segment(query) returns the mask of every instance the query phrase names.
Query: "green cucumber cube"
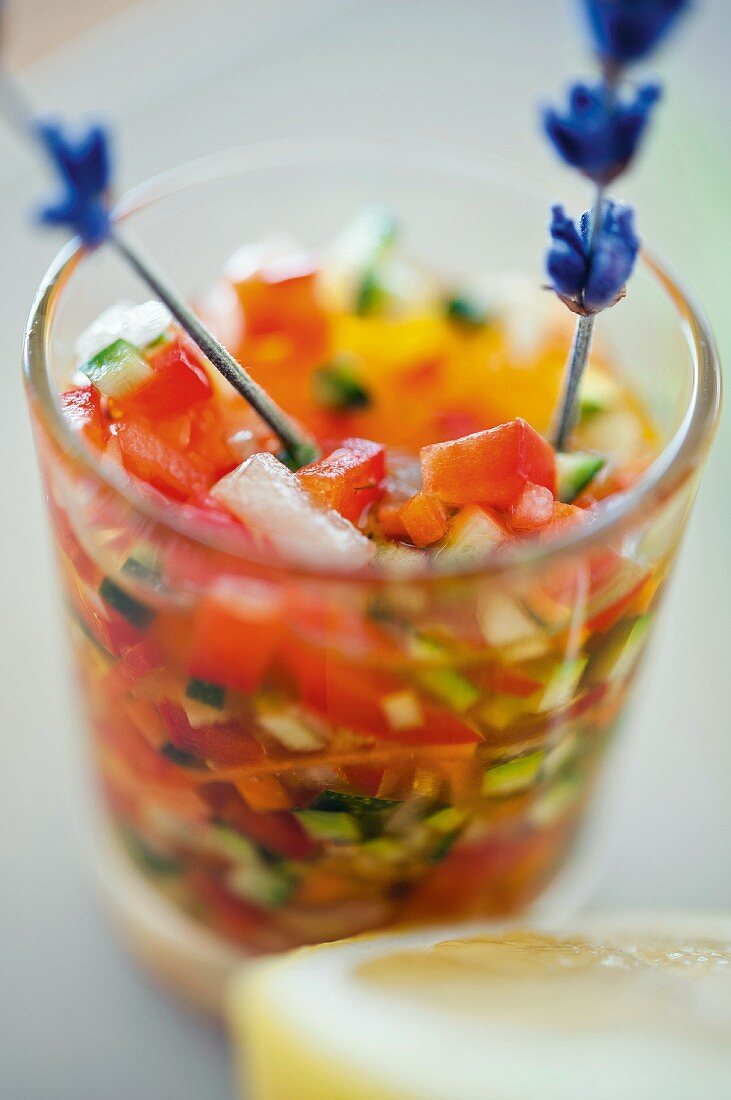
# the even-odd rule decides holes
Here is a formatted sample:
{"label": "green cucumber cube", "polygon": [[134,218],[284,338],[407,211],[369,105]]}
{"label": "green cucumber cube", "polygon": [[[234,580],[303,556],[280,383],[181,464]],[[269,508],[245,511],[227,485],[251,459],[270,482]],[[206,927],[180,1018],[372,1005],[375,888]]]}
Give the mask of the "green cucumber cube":
{"label": "green cucumber cube", "polygon": [[153,369],[138,349],[123,339],[119,339],[95,355],[83,365],[82,370],[100,392],[111,398],[120,399],[141,388],[153,378]]}
{"label": "green cucumber cube", "polygon": [[544,751],[538,751],[493,765],[486,770],[483,779],[481,789],[482,795],[486,797],[500,797],[519,793],[529,788],[537,779],[543,764],[545,756]]}
{"label": "green cucumber cube", "polygon": [[606,459],[602,456],[584,452],[558,453],[556,458],[558,481],[557,497],[562,503],[572,503],[583,491],[606,464]]}
{"label": "green cucumber cube", "polygon": [[572,702],[576,693],[588,662],[588,657],[583,656],[562,663],[549,679],[538,706],[539,713],[562,709]]}
{"label": "green cucumber cube", "polygon": [[154,612],[136,600],[108,578],[104,578],[99,588],[99,594],[105,602],[137,629],[143,631],[148,627],[154,617]]}
{"label": "green cucumber cube", "polygon": [[371,402],[370,393],[358,379],[357,371],[350,356],[344,355],[337,355],[314,372],[312,382],[315,401],[322,407],[332,411],[339,412],[368,407]]}
{"label": "green cucumber cube", "polygon": [[489,323],[490,317],[488,309],[474,297],[463,293],[456,293],[447,298],[444,308],[447,319],[465,331],[472,332],[481,329]]}
{"label": "green cucumber cube", "polygon": [[314,809],[295,811],[298,818],[308,834],[315,840],[330,841],[340,843],[353,843],[362,840],[362,833],[356,818],[348,813]]}
{"label": "green cucumber cube", "polygon": [[209,707],[219,710],[223,709],[225,701],[225,688],[217,684],[206,682],[192,677],[187,684],[185,693],[188,698],[195,700]]}

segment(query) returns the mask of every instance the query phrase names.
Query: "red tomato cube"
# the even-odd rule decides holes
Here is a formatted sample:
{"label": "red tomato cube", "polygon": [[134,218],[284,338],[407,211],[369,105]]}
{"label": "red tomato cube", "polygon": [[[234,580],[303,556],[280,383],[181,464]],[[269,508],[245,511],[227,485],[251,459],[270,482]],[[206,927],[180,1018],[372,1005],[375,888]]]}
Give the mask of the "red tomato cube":
{"label": "red tomato cube", "polygon": [[424,491],[452,504],[484,503],[499,509],[507,509],[516,503],[528,482],[545,487],[554,493],[556,485],[556,467],[554,453],[549,443],[524,420],[518,418],[503,425],[454,440],[424,447],[420,452]]}
{"label": "red tomato cube", "polygon": [[250,580],[237,582],[221,580],[200,607],[197,615],[189,665],[190,676],[247,693],[256,690],[264,676],[283,636],[285,623],[285,596],[279,589],[267,583]]}
{"label": "red tomato cube", "polygon": [[234,288],[243,309],[246,340],[280,334],[290,339],[300,348],[313,350],[322,346],[327,333],[327,319],[318,299],[317,270],[312,259],[304,255],[292,255],[270,260],[244,278],[234,281]]}
{"label": "red tomato cube", "polygon": [[294,814],[281,811],[258,812],[250,809],[234,786],[228,783],[214,782],[201,785],[199,790],[200,796],[212,811],[216,819],[224,821],[231,827],[274,854],[290,859],[305,859],[314,852],[315,846]]}
{"label": "red tomato cube", "polygon": [[437,497],[424,493],[418,493],[401,508],[400,517],[411,541],[417,546],[424,547],[436,542],[443,538],[447,531],[448,525],[448,518],[446,510],[441,502]]}
{"label": "red tomato cube", "polygon": [[543,527],[554,519],[554,498],[550,490],[543,486],[527,483],[520,497],[510,511],[510,521],[514,530],[519,531],[530,531]]}
{"label": "red tomato cube", "polygon": [[206,473],[160,435],[151,421],[126,419],[116,424],[116,432],[120,447],[123,465],[128,472],[171,498],[183,501],[204,491],[209,487],[210,479]]}
{"label": "red tomato cube", "polygon": [[81,432],[89,443],[100,450],[105,446],[109,433],[109,425],[102,411],[100,391],[93,387],[76,387],[60,395],[61,408],[65,418],[74,430]]}
{"label": "red tomato cube", "polygon": [[148,361],[154,372],[152,379],[120,404],[125,410],[130,410],[152,419],[178,416],[197,404],[211,397],[212,387],[204,368],[197,360],[196,353],[178,338],[147,354]]}
{"label": "red tomato cube", "polygon": [[354,523],[358,521],[366,506],[381,498],[382,492],[382,483],[385,476],[385,448],[380,444],[364,439],[350,438],[344,440],[340,446],[329,455],[301,469],[297,475],[302,486],[323,503]]}

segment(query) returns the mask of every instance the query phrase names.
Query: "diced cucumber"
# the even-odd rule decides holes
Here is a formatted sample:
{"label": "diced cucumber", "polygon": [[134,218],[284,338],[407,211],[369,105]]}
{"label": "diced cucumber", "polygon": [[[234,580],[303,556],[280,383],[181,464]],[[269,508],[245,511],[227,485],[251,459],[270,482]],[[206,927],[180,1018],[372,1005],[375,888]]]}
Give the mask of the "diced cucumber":
{"label": "diced cucumber", "polygon": [[514,794],[524,791],[534,783],[540,773],[546,754],[542,751],[537,751],[493,765],[486,770],[482,781],[481,792],[484,797],[500,797]]}
{"label": "diced cucumber", "polygon": [[208,848],[213,852],[235,861],[243,861],[253,864],[258,863],[260,857],[256,847],[251,840],[226,825],[216,823],[211,825],[207,834]]}
{"label": "diced cucumber", "polygon": [[192,677],[187,684],[185,693],[188,698],[199,702],[208,707],[219,710],[223,709],[226,694],[225,689],[220,685],[200,680]]}
{"label": "diced cucumber", "polygon": [[240,897],[264,908],[273,909],[280,907],[288,901],[295,886],[295,878],[281,867],[268,865],[262,862],[255,864],[244,862],[233,867],[226,876],[226,883],[230,891]]}
{"label": "diced cucumber", "polygon": [[361,848],[362,852],[381,861],[388,863],[400,862],[405,858],[405,854],[403,845],[393,838],[383,836],[364,842]]}
{"label": "diced cucumber", "polygon": [[352,843],[362,840],[362,832],[354,816],[346,812],[338,812],[310,808],[306,810],[295,811],[297,817],[307,832],[313,839],[345,843]]}
{"label": "diced cucumber", "polygon": [[551,647],[551,638],[538,624],[518,601],[507,594],[497,590],[483,593],[478,599],[477,612],[479,626],[485,640],[489,646],[505,651],[504,656],[512,661],[527,660],[543,656]]}
{"label": "diced cucumber", "polygon": [[[422,663],[414,668],[413,675],[421,687],[447,706],[458,713],[464,713],[476,704],[482,696],[479,689],[455,668],[446,664],[431,666]],[[413,656],[418,660],[449,660],[449,651],[437,641],[418,635],[412,640],[410,648]]]}
{"label": "diced cucumber", "polygon": [[584,452],[572,452],[570,453],[558,453],[556,457],[558,484],[557,496],[562,503],[571,503],[580,495],[606,463],[606,459],[601,456]]}
{"label": "diced cucumber", "polygon": [[137,581],[149,588],[159,589],[162,585],[162,566],[160,554],[153,548],[145,544],[139,544],[127,558],[122,566],[121,572],[132,580]]}
{"label": "diced cucumber", "polygon": [[552,777],[561,771],[568,762],[573,760],[578,756],[580,749],[580,742],[576,733],[572,732],[565,735],[556,743],[547,749],[542,769],[542,778]]}
{"label": "diced cucumber", "polygon": [[425,561],[423,553],[417,548],[397,543],[384,541],[377,544],[376,553],[376,563],[383,572],[394,578],[407,578],[423,572]]}
{"label": "diced cucumber", "polygon": [[179,861],[173,856],[156,850],[151,847],[135,832],[127,827],[122,834],[122,838],[133,859],[144,872],[162,877],[168,877],[180,873],[182,867]]}
{"label": "diced cucumber", "polygon": [[609,636],[606,643],[591,663],[590,672],[592,681],[601,681],[611,679],[618,683],[624,680],[634,668],[647,638],[648,631],[651,625],[653,616],[650,614],[621,622]]}
{"label": "diced cucumber", "polygon": [[371,402],[370,393],[359,380],[352,358],[344,354],[335,356],[315,371],[312,380],[314,398],[317,404],[326,409],[337,412],[348,411],[369,406]]}
{"label": "diced cucumber", "polygon": [[365,314],[375,311],[388,295],[380,271],[397,238],[397,223],[392,213],[385,207],[375,204],[362,208],[339,236],[335,239],[322,257],[319,282],[325,300],[333,309],[350,310]]}
{"label": "diced cucumber", "polygon": [[583,656],[568,661],[562,662],[549,679],[538,706],[538,712],[546,712],[561,709],[570,704],[573,700],[588,662],[588,657]]}
{"label": "diced cucumber", "polygon": [[120,399],[139,389],[152,379],[153,373],[152,368],[138,349],[123,339],[119,339],[95,355],[83,365],[82,370],[100,392],[111,398]]}
{"label": "diced cucumber", "polygon": [[405,690],[381,697],[380,703],[390,726],[394,731],[421,728],[424,724],[424,713],[418,696],[413,691]]}
{"label": "diced cucumber", "polygon": [[649,578],[651,569],[625,556],[608,582],[592,596],[586,609],[585,618],[588,625],[599,623],[601,629],[608,629],[601,626],[602,619],[609,613],[610,620],[614,618],[612,610],[616,605],[622,608],[622,601],[627,601],[635,591],[639,592],[643,581]]}
{"label": "diced cucumber", "polygon": [[530,819],[532,824],[541,828],[551,826],[556,822],[577,802],[582,792],[582,781],[578,774],[571,772],[560,776],[535,802],[530,811]]}
{"label": "diced cucumber", "polygon": [[137,629],[143,631],[148,627],[154,617],[154,612],[136,600],[115,584],[112,580],[107,577],[102,582],[99,588],[99,594],[105,602]]}
{"label": "diced cucumber", "polygon": [[467,813],[454,807],[445,807],[434,812],[424,819],[424,824],[439,833],[446,834],[450,834],[459,829],[464,825],[467,819]]}
{"label": "diced cucumber", "polygon": [[447,298],[444,304],[446,318],[464,331],[473,332],[482,328],[489,323],[490,317],[488,309],[474,297],[464,293],[455,293]]}
{"label": "diced cucumber", "polygon": [[295,707],[287,709],[271,711],[260,713],[257,718],[258,723],[273,737],[288,749],[298,752],[310,752],[322,747],[325,742],[325,737],[320,731],[306,721]]}
{"label": "diced cucumber", "polygon": [[204,766],[202,762],[198,758],[191,754],[179,749],[172,742],[167,742],[160,750],[161,754],[179,766],[195,770],[201,770]]}
{"label": "diced cucumber", "polygon": [[488,696],[478,710],[477,715],[479,721],[494,729],[502,731],[533,710],[529,700],[517,696],[502,694],[493,694]]}
{"label": "diced cucumber", "polygon": [[84,363],[119,339],[125,340],[135,348],[144,348],[155,344],[164,339],[170,328],[173,317],[161,301],[152,300],[139,304],[124,299],[105,310],[82,334],[77,341],[76,348],[80,363]]}
{"label": "diced cucumber", "polygon": [[648,632],[652,622],[653,615],[645,615],[634,621],[625,642],[612,671],[613,677],[618,680],[623,680],[633,669],[637,661],[647,639]]}
{"label": "diced cucumber", "polygon": [[606,412],[616,407],[620,392],[617,383],[605,373],[601,373],[590,369],[585,374],[580,387],[578,405],[580,421],[585,421],[598,414]]}
{"label": "diced cucumber", "polygon": [[[333,828],[338,829],[342,827],[348,829],[355,827],[360,838],[373,838],[381,835],[397,810],[405,804],[394,800],[350,794],[329,790],[325,790],[318,795],[306,812],[332,816],[338,819],[347,818],[352,822],[352,826],[336,824]],[[325,822],[323,826],[329,828]]]}
{"label": "diced cucumber", "polygon": [[443,834],[428,854],[428,862],[433,863],[441,862],[448,856],[461,834],[461,829],[455,831]]}
{"label": "diced cucumber", "polygon": [[576,609],[553,598],[550,594],[540,587],[535,587],[522,597],[521,603],[538,625],[546,631],[555,634],[567,629],[570,625]]}
{"label": "diced cucumber", "polygon": [[319,794],[309,808],[331,812],[344,812],[357,817],[370,816],[374,814],[387,814],[403,804],[399,800],[383,799],[371,796],[364,796],[351,794],[330,790],[325,790]]}
{"label": "diced cucumber", "polygon": [[441,544],[434,548],[433,563],[437,569],[449,572],[468,569],[484,565],[492,551],[504,543],[507,536],[507,530],[497,517],[487,509],[477,505],[469,505],[461,510],[451,522],[448,532]]}
{"label": "diced cucumber", "polygon": [[354,308],[355,312],[360,316],[369,316],[381,310],[388,300],[388,292],[382,281],[377,268],[373,267],[365,270],[357,287]]}

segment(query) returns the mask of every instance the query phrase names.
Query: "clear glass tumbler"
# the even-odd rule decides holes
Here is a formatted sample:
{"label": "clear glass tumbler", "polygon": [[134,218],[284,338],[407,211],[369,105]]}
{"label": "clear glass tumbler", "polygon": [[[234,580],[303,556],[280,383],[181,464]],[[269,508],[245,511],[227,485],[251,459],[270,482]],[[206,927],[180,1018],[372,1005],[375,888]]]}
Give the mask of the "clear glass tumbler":
{"label": "clear glass tumbler", "polygon": [[[635,387],[655,422],[662,446],[655,463],[631,489],[614,497],[588,532],[553,543],[523,543],[485,568],[459,575],[344,577],[242,557],[215,528],[190,530],[182,511],[143,499],[119,468],[104,464],[82,448],[60,415],[57,395],[79,333],[107,306],[122,298],[144,299],[145,290],[108,249],[83,253],[71,244],[45,277],[30,315],[24,355],[28,394],[100,794],[95,840],[98,868],[117,923],[146,964],[196,1002],[215,1008],[225,974],[242,953],[272,952],[403,922],[510,916],[524,911],[556,877],[572,846],[644,650],[699,480],[718,414],[720,379],[713,343],[702,316],[666,269],[645,257],[626,301],[602,318],[601,332],[618,371]],[[403,217],[409,252],[438,271],[507,279],[516,269],[539,283],[549,188],[546,181],[482,156],[429,146],[318,143],[241,150],[175,172],[136,191],[120,208],[126,226],[188,295],[213,283],[235,246],[283,230],[309,246],[323,246],[363,202],[382,201]],[[225,685],[226,704],[214,711],[185,693],[203,652],[209,680]],[[424,703],[416,728],[389,720],[388,705],[415,687]],[[435,631],[449,635],[458,664],[417,640]]]}

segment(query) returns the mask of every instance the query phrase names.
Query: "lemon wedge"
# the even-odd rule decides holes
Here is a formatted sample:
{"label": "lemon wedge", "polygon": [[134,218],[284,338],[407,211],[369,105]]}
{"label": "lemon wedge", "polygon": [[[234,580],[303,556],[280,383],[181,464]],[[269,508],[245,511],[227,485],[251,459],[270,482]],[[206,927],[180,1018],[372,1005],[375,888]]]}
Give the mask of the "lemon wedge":
{"label": "lemon wedge", "polygon": [[239,1051],[245,1100],[678,1100],[727,1100],[731,1093],[731,915],[587,916],[564,928],[523,931],[461,926],[364,937],[302,950],[248,969],[235,980],[230,1000],[230,1023]]}

